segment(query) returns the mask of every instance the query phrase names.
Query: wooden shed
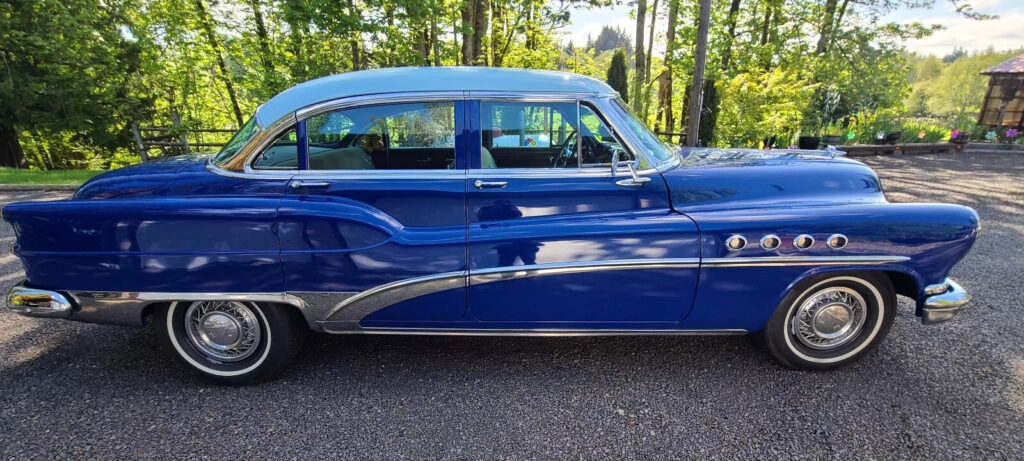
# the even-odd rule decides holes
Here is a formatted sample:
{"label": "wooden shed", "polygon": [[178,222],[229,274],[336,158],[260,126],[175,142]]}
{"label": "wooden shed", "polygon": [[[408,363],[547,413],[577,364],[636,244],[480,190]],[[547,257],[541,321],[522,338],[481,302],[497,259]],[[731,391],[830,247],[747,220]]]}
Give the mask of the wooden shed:
{"label": "wooden shed", "polygon": [[979,116],[978,125],[1015,127],[1019,129],[1024,128],[1024,54],[1017,57],[982,71],[981,74],[989,76],[989,82],[986,94]]}

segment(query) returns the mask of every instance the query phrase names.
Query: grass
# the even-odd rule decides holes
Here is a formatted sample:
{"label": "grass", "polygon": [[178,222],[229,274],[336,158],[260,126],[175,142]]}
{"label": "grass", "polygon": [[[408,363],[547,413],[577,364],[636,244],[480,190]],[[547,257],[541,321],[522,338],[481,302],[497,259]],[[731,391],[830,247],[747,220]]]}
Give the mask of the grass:
{"label": "grass", "polygon": [[0,184],[80,184],[93,177],[104,172],[100,170],[52,170],[48,171],[8,168],[0,168]]}

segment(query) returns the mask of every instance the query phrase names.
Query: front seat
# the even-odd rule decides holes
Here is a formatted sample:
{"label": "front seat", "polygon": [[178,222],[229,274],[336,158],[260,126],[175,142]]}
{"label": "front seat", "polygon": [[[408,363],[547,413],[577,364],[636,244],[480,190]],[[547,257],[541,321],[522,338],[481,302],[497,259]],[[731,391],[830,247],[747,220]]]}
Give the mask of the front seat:
{"label": "front seat", "polygon": [[493,157],[489,151],[485,147],[481,146],[481,168],[490,169],[497,168],[496,163]]}

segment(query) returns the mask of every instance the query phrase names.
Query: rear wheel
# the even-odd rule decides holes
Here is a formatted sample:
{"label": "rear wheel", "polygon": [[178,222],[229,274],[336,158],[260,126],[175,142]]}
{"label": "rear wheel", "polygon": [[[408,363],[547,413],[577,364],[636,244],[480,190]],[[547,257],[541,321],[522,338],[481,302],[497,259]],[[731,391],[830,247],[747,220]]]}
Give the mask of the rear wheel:
{"label": "rear wheel", "polygon": [[896,293],[889,278],[881,274],[871,273],[854,273],[850,274],[819,276],[799,284],[779,305],[763,331],[763,339],[769,351],[778,362],[790,368],[821,370],[837,368],[856,360],[870,351],[885,337],[891,327],[896,311]]}
{"label": "rear wheel", "polygon": [[299,351],[308,330],[300,315],[282,306],[236,301],[199,301],[195,302],[174,302],[157,312],[157,321],[164,341],[181,361],[207,378],[217,382],[229,384],[247,384],[269,379],[279,374],[291,361]]}

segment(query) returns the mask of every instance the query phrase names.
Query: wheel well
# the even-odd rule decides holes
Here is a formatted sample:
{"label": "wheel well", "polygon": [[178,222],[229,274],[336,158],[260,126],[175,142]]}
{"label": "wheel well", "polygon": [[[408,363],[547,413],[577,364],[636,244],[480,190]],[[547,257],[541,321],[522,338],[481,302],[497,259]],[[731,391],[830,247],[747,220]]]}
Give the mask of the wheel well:
{"label": "wheel well", "polygon": [[895,289],[897,294],[908,297],[912,299],[916,299],[919,292],[919,287],[915,278],[908,274],[902,272],[892,271],[883,271],[884,274],[889,277]]}
{"label": "wheel well", "polygon": [[[171,304],[171,302],[156,302],[145,306],[142,311],[141,319],[143,324],[147,324],[159,308],[167,306]],[[309,324],[300,308],[294,305],[286,303],[266,303],[277,305],[287,309],[290,315],[295,317],[312,328]]]}

